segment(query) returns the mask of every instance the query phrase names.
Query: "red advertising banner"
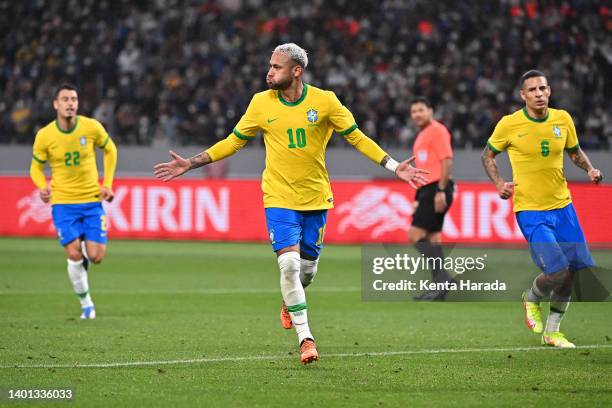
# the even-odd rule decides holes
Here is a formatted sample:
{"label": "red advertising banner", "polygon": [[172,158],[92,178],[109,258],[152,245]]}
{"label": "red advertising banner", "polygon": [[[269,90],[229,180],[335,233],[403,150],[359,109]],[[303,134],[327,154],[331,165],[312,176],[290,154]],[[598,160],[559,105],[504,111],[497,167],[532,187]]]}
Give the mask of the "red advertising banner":
{"label": "red advertising banner", "polygon": [[[164,183],[152,179],[120,178],[115,181],[115,201],[105,204],[110,223],[110,238],[163,239],[196,239],[222,241],[266,241],[267,237],[260,182],[255,180],[201,180],[187,179]],[[324,241],[339,243],[406,242],[412,214],[414,191],[404,183],[397,181],[334,181],[333,185],[335,208],[330,211]],[[454,202],[446,218],[443,233],[445,241],[471,243],[514,243],[525,242],[513,216],[511,202],[500,199],[491,183],[458,182]],[[54,236],[50,205],[41,202],[36,189],[27,177],[0,177],[0,188],[4,195],[0,203],[0,236]],[[571,184],[570,188],[576,210],[589,243],[612,243],[612,195],[612,185]]]}

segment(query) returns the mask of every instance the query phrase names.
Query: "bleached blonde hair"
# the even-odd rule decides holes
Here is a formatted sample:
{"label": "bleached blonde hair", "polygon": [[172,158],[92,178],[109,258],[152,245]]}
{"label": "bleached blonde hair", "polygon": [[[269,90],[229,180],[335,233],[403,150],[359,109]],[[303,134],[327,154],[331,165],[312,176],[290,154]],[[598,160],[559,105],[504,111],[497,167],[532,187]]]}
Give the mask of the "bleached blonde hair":
{"label": "bleached blonde hair", "polygon": [[294,43],[286,43],[277,46],[274,50],[274,52],[279,52],[287,54],[292,60],[305,69],[308,64],[308,58],[306,50]]}

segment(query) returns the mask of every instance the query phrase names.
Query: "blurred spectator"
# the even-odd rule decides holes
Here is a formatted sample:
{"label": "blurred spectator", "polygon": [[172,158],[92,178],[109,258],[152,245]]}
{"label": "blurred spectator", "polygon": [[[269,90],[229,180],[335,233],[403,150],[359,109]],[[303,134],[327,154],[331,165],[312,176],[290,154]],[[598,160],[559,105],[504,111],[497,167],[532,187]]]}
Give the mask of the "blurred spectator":
{"label": "blurred spectator", "polygon": [[[319,0],[306,4],[260,0],[220,0],[214,1],[168,0],[144,1],[72,0],[57,2],[0,0],[0,33],[3,43],[0,55],[0,142],[30,143],[37,128],[54,118],[48,99],[56,85],[67,79],[80,87],[80,112],[98,117],[111,130],[115,139],[122,144],[178,143],[208,145],[227,135],[246,107],[251,94],[264,89],[269,54],[278,43],[295,41],[309,50],[311,62],[305,79],[314,85],[334,90],[343,102],[351,108],[359,125],[383,145],[408,145],[416,134],[405,107],[415,94],[427,96],[435,106],[437,118],[449,126],[455,147],[482,147],[499,117],[521,106],[516,82],[521,73],[534,67],[546,72],[556,93],[552,97],[552,106],[569,110],[591,148],[609,148],[612,87],[612,11],[598,0],[537,1],[502,0],[495,2],[472,0],[461,1]],[[331,143],[344,147],[343,141],[333,137]],[[113,88],[115,94],[105,99]]]}
{"label": "blurred spectator", "polygon": [[32,127],[31,124],[32,111],[28,104],[22,99],[18,99],[14,105],[10,116],[12,127],[16,134],[16,139],[17,143],[25,143],[30,140]]}
{"label": "blurred spectator", "polygon": [[108,133],[114,136],[116,132],[115,119],[115,109],[116,107],[114,101],[108,97],[104,97],[94,111],[93,117],[100,122],[104,126]]}

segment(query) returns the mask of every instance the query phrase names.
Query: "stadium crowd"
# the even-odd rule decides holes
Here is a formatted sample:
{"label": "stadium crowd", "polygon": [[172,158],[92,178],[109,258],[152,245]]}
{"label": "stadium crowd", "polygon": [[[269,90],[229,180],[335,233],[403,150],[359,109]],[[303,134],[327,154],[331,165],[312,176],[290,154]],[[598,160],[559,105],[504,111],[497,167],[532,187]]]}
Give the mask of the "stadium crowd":
{"label": "stadium crowd", "polygon": [[335,91],[354,114],[363,131],[383,145],[410,145],[417,130],[409,124],[408,105],[414,94],[428,96],[436,108],[436,116],[451,129],[455,147],[482,147],[501,116],[522,106],[517,91],[517,80],[522,72],[535,67],[547,73],[553,89],[552,106],[566,109],[574,116],[583,148],[607,149],[612,139],[612,40],[612,10],[599,1],[583,0],[550,1],[512,0],[491,1],[347,0],[316,0],[305,2],[250,0],[191,1],[163,0],[144,1],[72,0],[60,2],[0,0],[0,31],[2,42],[0,57],[0,143],[32,143],[35,131],[55,116],[49,100],[56,86],[68,80],[80,89],[80,113],[100,119],[118,144],[186,144],[209,145],[229,133],[255,92],[266,89],[265,79],[270,53],[278,43],[293,41],[309,50],[310,61],[305,82]]}

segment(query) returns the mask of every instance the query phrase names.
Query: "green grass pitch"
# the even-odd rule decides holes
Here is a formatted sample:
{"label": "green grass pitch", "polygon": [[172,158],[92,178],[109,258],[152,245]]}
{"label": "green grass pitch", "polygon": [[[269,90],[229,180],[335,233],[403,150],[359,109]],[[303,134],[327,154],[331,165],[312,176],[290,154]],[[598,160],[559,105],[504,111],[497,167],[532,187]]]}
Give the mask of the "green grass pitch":
{"label": "green grass pitch", "polygon": [[[523,327],[521,302],[425,303],[360,301],[360,247],[327,245],[322,256],[317,279],[307,291],[310,323],[318,344],[322,360],[305,367],[299,364],[295,332],[281,329],[278,319],[280,296],[277,265],[268,245],[179,242],[110,241],[104,264],[90,267],[90,283],[98,315],[95,321],[79,321],[80,308],[68,282],[63,251],[54,239],[0,239],[0,389],[17,388],[73,388],[76,396],[69,406],[106,407],[113,406],[344,407],[469,406],[612,406],[612,303],[574,303],[561,326],[571,340],[586,347],[568,351],[539,348],[539,338]],[[515,265],[518,258],[530,263],[525,249],[487,250]],[[612,265],[612,253],[594,250],[594,258]],[[56,402],[44,406],[66,406],[67,402]],[[514,269],[508,273],[533,273]]]}

